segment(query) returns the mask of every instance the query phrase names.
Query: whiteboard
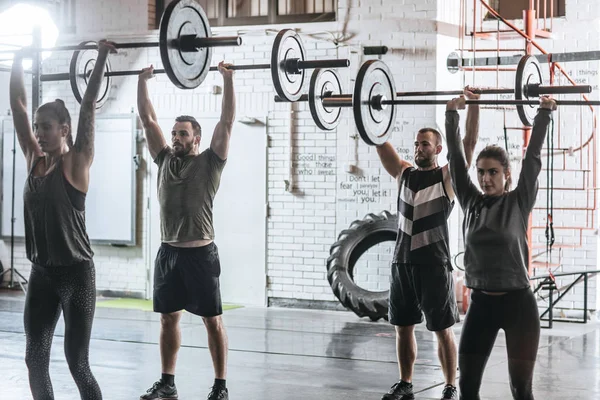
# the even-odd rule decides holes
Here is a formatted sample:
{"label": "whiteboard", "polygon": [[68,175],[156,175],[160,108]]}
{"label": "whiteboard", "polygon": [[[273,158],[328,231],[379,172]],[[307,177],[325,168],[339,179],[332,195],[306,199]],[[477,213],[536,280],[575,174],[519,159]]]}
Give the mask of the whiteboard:
{"label": "whiteboard", "polygon": [[[135,187],[136,169],[134,158],[136,151],[136,114],[127,114],[123,115],[96,115],[95,156],[90,171],[90,183],[86,199],[86,221],[87,231],[92,243],[103,244],[135,245],[135,208],[136,192]],[[12,224],[11,219],[14,205],[14,238],[24,238],[24,227],[23,190],[27,175],[25,158],[15,136],[12,118],[6,116],[2,121],[2,182],[1,237],[6,238],[11,237]],[[13,200],[13,169],[14,171],[14,203]]]}
{"label": "whiteboard", "polygon": [[[221,266],[220,286],[223,302],[252,306],[266,306],[266,235],[267,217],[266,213],[267,195],[267,143],[266,124],[247,125],[235,121],[232,132],[227,162],[221,176],[220,186],[214,200],[213,219],[215,234],[215,242],[218,247]],[[148,267],[152,275],[154,267],[154,259],[160,245],[160,216],[156,185],[157,165],[149,159],[151,165],[149,238],[151,255]],[[209,147],[215,125],[219,120],[218,116],[205,116],[197,119],[202,128],[202,136],[199,148],[200,153]],[[167,143],[171,143],[171,132],[174,122],[173,118],[159,118],[159,122]]]}

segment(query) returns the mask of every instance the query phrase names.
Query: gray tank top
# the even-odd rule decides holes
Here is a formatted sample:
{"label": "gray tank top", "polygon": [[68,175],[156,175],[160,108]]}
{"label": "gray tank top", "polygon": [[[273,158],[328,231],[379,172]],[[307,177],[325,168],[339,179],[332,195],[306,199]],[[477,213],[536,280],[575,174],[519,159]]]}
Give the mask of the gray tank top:
{"label": "gray tank top", "polygon": [[210,148],[197,155],[192,154],[181,157],[176,157],[168,145],[157,156],[154,161],[159,166],[157,181],[160,209],[161,241],[167,243],[173,243],[206,239],[214,240],[213,213],[213,201],[220,184],[221,174],[226,162],[218,157]]}
{"label": "gray tank top", "polygon": [[33,164],[24,188],[24,217],[26,250],[27,258],[33,263],[43,266],[67,266],[92,260],[93,255],[86,229],[84,207],[75,208],[77,204],[84,205],[85,194],[74,189],[64,176],[62,157],[52,172],[45,176],[39,177],[32,176],[36,165],[44,158],[38,158]]}

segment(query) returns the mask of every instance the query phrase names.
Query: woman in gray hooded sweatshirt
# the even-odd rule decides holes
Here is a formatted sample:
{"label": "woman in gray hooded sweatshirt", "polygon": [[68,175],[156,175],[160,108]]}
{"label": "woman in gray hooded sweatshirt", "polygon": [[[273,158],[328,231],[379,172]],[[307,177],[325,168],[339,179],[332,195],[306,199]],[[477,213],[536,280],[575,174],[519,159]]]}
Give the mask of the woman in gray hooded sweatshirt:
{"label": "woman in gray hooded sweatshirt", "polygon": [[459,347],[460,393],[463,400],[478,400],[483,372],[499,330],[505,330],[511,390],[514,399],[525,400],[533,399],[532,387],[533,373],[538,347],[540,331],[539,315],[535,298],[531,290],[528,273],[529,252],[527,234],[529,216],[534,206],[538,189],[537,179],[542,167],[541,153],[552,111],[556,109],[556,103],[548,97],[542,97],[540,107],[535,118],[532,133],[523,162],[516,189],[510,192],[511,172],[508,154],[501,146],[488,146],[481,151],[476,160],[477,175],[481,191],[474,185],[469,176],[459,131],[459,116],[457,110],[465,107],[464,97],[448,101],[446,112],[446,127],[449,165],[453,188],[460,205],[464,212],[463,232],[465,244],[465,285],[472,290],[470,305],[463,325]]}

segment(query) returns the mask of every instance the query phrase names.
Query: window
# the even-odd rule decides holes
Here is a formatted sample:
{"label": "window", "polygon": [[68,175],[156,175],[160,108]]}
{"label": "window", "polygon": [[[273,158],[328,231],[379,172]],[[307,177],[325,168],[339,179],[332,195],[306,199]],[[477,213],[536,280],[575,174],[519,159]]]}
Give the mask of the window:
{"label": "window", "polygon": [[[198,0],[207,15],[211,26],[229,26],[289,23],[335,21],[338,0]],[[162,14],[165,8],[172,0],[149,0],[149,8],[154,7],[154,17],[149,16],[149,26],[159,27]]]}
{"label": "window", "polygon": [[[529,0],[491,0],[488,4],[504,18],[510,20],[523,19],[523,11],[529,9]],[[537,14],[538,18],[542,18],[561,17],[565,16],[565,0],[534,0],[534,9],[537,10]]]}

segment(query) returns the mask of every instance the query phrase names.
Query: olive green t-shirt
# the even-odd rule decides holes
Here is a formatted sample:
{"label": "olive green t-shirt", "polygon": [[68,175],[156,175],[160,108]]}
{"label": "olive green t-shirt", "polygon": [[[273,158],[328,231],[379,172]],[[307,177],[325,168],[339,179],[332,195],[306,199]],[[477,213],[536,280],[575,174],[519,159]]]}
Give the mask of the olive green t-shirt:
{"label": "olive green t-shirt", "polygon": [[176,157],[168,145],[157,156],[154,161],[158,165],[157,190],[160,207],[161,235],[162,242],[172,243],[207,239],[214,240],[213,217],[213,201],[219,187],[221,174],[226,162],[218,157],[210,148],[199,154]]}

